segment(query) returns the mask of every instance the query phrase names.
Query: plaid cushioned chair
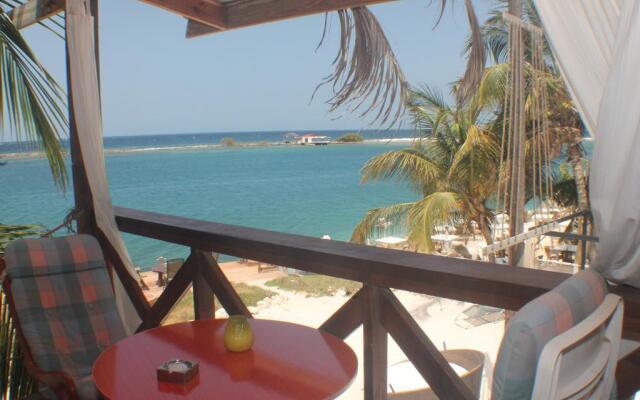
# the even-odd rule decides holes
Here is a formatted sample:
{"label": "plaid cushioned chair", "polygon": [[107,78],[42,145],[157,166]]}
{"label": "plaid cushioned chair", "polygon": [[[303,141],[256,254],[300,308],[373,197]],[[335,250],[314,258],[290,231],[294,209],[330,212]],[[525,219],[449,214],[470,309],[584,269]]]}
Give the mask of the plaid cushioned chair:
{"label": "plaid cushioned chair", "polygon": [[17,240],[9,244],[6,250],[6,275],[4,286],[24,352],[27,366],[34,377],[63,399],[97,399],[98,395],[91,379],[92,365],[102,350],[113,343],[125,337],[125,331],[116,307],[110,279],[100,247],[93,237],[85,235],[56,238]]}
{"label": "plaid cushioned chair", "polygon": [[607,293],[607,284],[598,273],[588,270],[571,277],[555,288],[527,304],[511,319],[501,345],[495,367],[492,394],[492,400],[541,399],[547,400],[562,399],[608,399],[612,395],[621,335],[623,305],[620,297]]}

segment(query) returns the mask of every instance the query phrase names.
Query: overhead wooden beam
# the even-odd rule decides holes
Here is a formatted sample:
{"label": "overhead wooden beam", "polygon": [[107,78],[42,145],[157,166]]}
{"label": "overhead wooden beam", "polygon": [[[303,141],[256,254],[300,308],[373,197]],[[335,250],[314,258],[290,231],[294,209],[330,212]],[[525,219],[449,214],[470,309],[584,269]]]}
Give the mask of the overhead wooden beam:
{"label": "overhead wooden beam", "polygon": [[176,14],[183,16],[191,21],[195,21],[217,31],[224,30],[226,26],[225,17],[225,9],[217,0],[139,0],[151,5],[159,7]]}
{"label": "overhead wooden beam", "polygon": [[[232,2],[225,6],[226,24],[226,29],[234,29],[287,19],[363,6],[394,1],[396,0],[326,0],[322,1],[314,0],[298,0],[294,1],[272,0],[258,0],[245,2]],[[221,31],[218,29],[212,29],[190,20],[187,27],[187,37],[191,38]]]}
{"label": "overhead wooden beam", "polygon": [[188,39],[205,35],[215,33],[222,31],[222,30],[201,23],[197,21],[192,20],[188,20],[187,26],[186,37]]}
{"label": "overhead wooden beam", "polygon": [[22,29],[39,22],[63,11],[65,4],[64,0],[30,0],[22,5],[15,8],[7,14],[17,28]]}

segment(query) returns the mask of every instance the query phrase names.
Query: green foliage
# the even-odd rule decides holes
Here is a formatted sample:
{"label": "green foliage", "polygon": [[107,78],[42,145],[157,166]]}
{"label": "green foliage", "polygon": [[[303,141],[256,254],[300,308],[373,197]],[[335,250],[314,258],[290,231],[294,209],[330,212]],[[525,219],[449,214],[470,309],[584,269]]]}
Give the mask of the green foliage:
{"label": "green foliage", "polygon": [[[6,297],[0,287],[0,399],[7,400],[22,399],[28,396],[35,388],[34,382],[27,373],[23,364],[22,359],[15,335],[15,329],[12,318],[9,314],[9,310]],[[44,227],[37,225],[10,225],[0,224],[0,257],[1,257],[7,244],[12,240],[27,237],[38,237],[45,233]]]}
{"label": "green foliage", "polygon": [[285,277],[273,279],[265,283],[265,285],[289,291],[305,293],[309,297],[313,297],[330,296],[342,289],[348,295],[355,293],[361,287],[361,283],[323,275],[293,275]]}
{"label": "green foliage", "polygon": [[237,145],[237,143],[235,139],[231,137],[223,137],[221,141],[221,145],[224,147],[233,147]]}
{"label": "green foliage", "polygon": [[578,199],[576,181],[575,181],[571,166],[569,163],[564,163],[559,166],[559,171],[557,179],[554,183],[553,190],[554,188],[553,196],[554,200],[560,205],[564,207],[577,208],[578,206]]}
{"label": "green foliage", "polygon": [[68,131],[66,97],[62,89],[39,62],[24,39],[6,14],[0,11],[0,81],[0,125],[6,124],[19,140],[25,140],[44,152],[48,160],[54,181],[58,187],[64,190],[68,181],[63,149],[59,139]]}
{"label": "green foliage", "polygon": [[9,314],[9,310],[6,297],[0,287],[0,399],[5,400],[16,400],[23,399],[35,391],[35,384],[33,380],[27,372],[25,368],[15,334],[15,329],[12,318]]}
{"label": "green foliage", "polygon": [[349,133],[339,137],[336,142],[343,143],[354,143],[363,142],[363,138],[361,134],[357,133]]}
{"label": "green foliage", "polygon": [[12,225],[0,224],[0,255],[2,255],[6,246],[10,241],[21,238],[32,237],[39,237],[43,235],[46,231],[44,227],[40,225]]}
{"label": "green foliage", "polygon": [[[412,92],[411,101],[408,107],[414,124],[420,135],[419,140],[409,148],[384,153],[369,160],[362,169],[362,183],[374,180],[399,179],[409,185],[422,198],[416,202],[393,205],[369,211],[355,229],[352,235],[352,242],[366,242],[381,218],[404,221],[411,244],[420,251],[432,251],[434,247],[431,238],[437,225],[456,225],[475,220],[480,227],[487,227],[494,215],[485,205],[497,188],[497,172],[500,161],[500,145],[490,126],[482,122],[476,101],[458,108],[449,105],[440,91],[428,86]],[[485,235],[485,239],[489,240],[491,235]]]}

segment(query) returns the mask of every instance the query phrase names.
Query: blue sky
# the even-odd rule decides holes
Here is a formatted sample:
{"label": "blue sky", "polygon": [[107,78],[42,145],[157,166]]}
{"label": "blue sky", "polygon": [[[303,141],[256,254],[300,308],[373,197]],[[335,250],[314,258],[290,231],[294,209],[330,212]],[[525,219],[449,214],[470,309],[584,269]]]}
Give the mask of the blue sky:
{"label": "blue sky", "polygon": [[[335,17],[324,46],[316,53],[315,48],[322,34],[324,16],[312,16],[212,35],[190,40],[184,38],[186,22],[183,18],[135,0],[101,0],[101,66],[105,136],[115,135],[273,130],[332,129],[353,129],[368,128],[368,123],[354,116],[329,114],[323,101],[329,98],[329,91],[321,91],[310,105],[310,97],[316,85],[333,70],[331,63],[337,51],[339,28]],[[432,30],[438,9],[435,5],[428,7],[429,0],[404,0],[370,7],[380,21],[411,84],[416,85],[425,83],[447,88],[448,83],[460,76],[464,69],[464,60],[461,53],[468,29],[462,2],[447,11],[439,28]],[[36,27],[24,30],[27,40],[53,75],[63,84],[65,76],[63,41]],[[477,10],[482,21],[491,4],[491,0],[475,0]]]}

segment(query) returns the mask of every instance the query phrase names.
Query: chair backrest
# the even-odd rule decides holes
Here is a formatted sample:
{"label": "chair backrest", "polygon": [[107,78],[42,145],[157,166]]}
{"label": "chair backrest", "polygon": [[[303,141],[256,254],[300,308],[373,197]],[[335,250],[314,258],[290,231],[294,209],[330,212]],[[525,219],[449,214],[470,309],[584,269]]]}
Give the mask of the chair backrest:
{"label": "chair backrest", "polygon": [[537,400],[574,399],[584,399],[605,400],[611,398],[621,338],[623,313],[623,303],[619,296],[608,294],[602,304],[588,317],[577,325],[548,342],[540,355],[532,398]]}
{"label": "chair backrest", "polygon": [[[531,399],[534,393],[534,385],[543,386],[537,384],[537,371],[557,367],[547,365],[551,356],[546,355],[553,350],[546,350],[547,345],[559,352],[567,351],[553,341],[560,336],[562,345],[573,338],[575,344],[585,340],[585,356],[596,349],[600,352],[600,346],[608,347],[607,340],[596,339],[594,334],[601,335],[598,327],[588,336],[582,335],[585,330],[583,321],[594,327],[592,321],[605,310],[609,310],[617,297],[613,295],[607,296],[607,287],[603,278],[597,272],[586,270],[569,278],[552,290],[528,303],[514,315],[509,324],[501,345],[495,367],[492,391],[492,400]],[[572,361],[580,351],[565,359],[565,367]],[[617,347],[614,342],[610,350],[617,357]],[[617,322],[611,315],[606,324],[614,323],[613,328]],[[564,376],[566,372],[562,369],[557,376]],[[557,381],[545,385],[557,385],[561,382]],[[546,400],[563,397],[542,397]],[[562,395],[566,393],[561,387],[561,393],[556,394]],[[546,351],[544,361],[540,356]],[[607,373],[607,378],[612,377],[612,373]],[[620,336],[618,332],[618,344]]]}
{"label": "chair backrest", "polygon": [[14,311],[17,325],[29,348],[29,352],[37,366],[44,371],[64,371],[75,377],[89,376],[94,361],[104,348],[125,337],[125,330],[117,310],[111,283],[100,247],[93,237],[85,235],[77,235],[57,238],[15,240],[8,245],[5,253],[8,297]]}
{"label": "chair backrest", "polygon": [[168,281],[172,279],[184,263],[184,259],[180,258],[175,258],[167,261],[166,262],[166,269],[167,279]]}

